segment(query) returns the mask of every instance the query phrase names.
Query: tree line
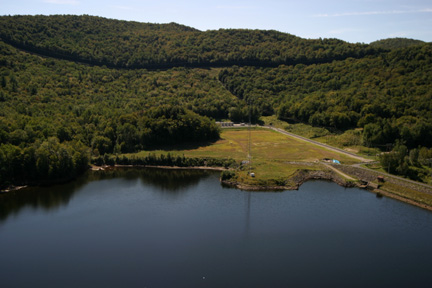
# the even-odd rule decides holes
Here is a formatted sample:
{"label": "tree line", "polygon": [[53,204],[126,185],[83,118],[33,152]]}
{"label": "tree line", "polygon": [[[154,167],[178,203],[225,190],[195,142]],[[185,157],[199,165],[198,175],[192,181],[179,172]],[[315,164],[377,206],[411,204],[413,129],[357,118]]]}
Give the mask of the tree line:
{"label": "tree line", "polygon": [[0,189],[11,185],[42,184],[51,183],[55,183],[72,179],[87,170],[90,159],[90,154],[87,147],[79,142],[60,143],[57,137],[51,137],[45,140],[40,140],[30,145],[23,145],[18,146],[7,143],[0,144]]}
{"label": "tree line", "polygon": [[222,159],[207,157],[187,157],[178,155],[176,156],[169,153],[157,155],[154,153],[149,153],[145,156],[127,155],[120,155],[106,154],[102,156],[92,158],[92,163],[99,166],[129,165],[136,166],[157,166],[180,167],[216,167],[233,168],[239,166],[234,159]]}
{"label": "tree line", "polygon": [[180,145],[184,143],[206,143],[219,139],[219,128],[212,119],[227,119],[229,108],[239,106],[239,100],[223,88],[212,71],[198,69],[192,70],[181,68],[158,72],[143,70],[116,70],[95,66],[89,66],[66,61],[44,58],[20,52],[6,44],[0,42],[0,137],[0,184],[2,188],[12,184],[21,184],[37,182],[47,182],[74,177],[85,170],[91,158],[111,154],[129,153],[161,146]]}
{"label": "tree line", "polygon": [[48,16],[36,15],[38,16],[0,16],[0,37],[6,42],[19,48],[44,55],[91,64],[120,68],[170,68],[179,66],[188,67],[215,67],[239,65],[277,66],[281,64],[291,65],[301,63],[305,64],[322,63],[345,59],[349,57],[359,58],[380,53],[383,49],[361,44],[352,44],[336,39],[323,39],[309,40],[276,31],[237,29],[223,29],[202,32],[196,29],[173,23],[167,24],[156,24],[121,21],[91,16],[56,15]]}

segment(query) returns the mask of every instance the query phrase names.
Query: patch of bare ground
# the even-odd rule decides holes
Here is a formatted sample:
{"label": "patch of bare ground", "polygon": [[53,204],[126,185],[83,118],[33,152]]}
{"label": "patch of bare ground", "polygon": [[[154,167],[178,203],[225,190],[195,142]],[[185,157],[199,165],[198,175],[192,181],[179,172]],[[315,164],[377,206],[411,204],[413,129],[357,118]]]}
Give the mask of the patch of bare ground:
{"label": "patch of bare ground", "polygon": [[286,185],[282,186],[268,186],[246,185],[246,184],[234,181],[220,181],[228,186],[243,190],[250,191],[266,191],[289,190],[298,190],[301,185],[306,182],[312,180],[325,180],[334,182],[344,187],[356,187],[355,182],[347,181],[337,173],[331,170],[314,170],[300,169],[291,177],[287,180]]}

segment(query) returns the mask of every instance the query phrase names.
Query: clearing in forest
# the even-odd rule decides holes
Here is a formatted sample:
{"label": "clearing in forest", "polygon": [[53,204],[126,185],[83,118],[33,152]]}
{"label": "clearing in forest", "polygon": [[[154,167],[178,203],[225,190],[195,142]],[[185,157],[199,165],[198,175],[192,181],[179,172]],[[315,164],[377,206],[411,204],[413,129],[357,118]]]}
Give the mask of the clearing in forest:
{"label": "clearing in forest", "polygon": [[[286,179],[292,175],[299,169],[304,169],[315,170],[322,169],[321,165],[316,164],[323,159],[336,159],[345,164],[352,164],[360,162],[350,157],[288,136],[268,129],[260,128],[252,128],[250,132],[251,134],[251,157],[252,169],[256,176],[255,181],[282,180]],[[244,160],[248,160],[249,136],[249,130],[246,128],[231,128],[222,130],[221,139],[211,144],[202,146],[166,149],[151,152],[156,154],[163,153],[169,153],[174,156],[178,155],[188,157],[232,158],[239,162]],[[149,151],[141,151],[138,155],[146,155]],[[246,174],[246,171],[240,174]]]}

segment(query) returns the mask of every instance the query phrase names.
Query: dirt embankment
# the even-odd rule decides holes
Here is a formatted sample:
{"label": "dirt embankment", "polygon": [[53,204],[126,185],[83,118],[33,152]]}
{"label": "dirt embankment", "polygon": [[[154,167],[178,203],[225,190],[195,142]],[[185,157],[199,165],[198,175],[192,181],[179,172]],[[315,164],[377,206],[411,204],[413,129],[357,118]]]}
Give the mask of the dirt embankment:
{"label": "dirt embankment", "polygon": [[225,181],[220,180],[223,184],[243,190],[250,191],[267,191],[290,190],[298,190],[301,185],[306,182],[310,180],[325,180],[334,182],[344,187],[354,187],[357,185],[353,182],[350,182],[345,180],[333,171],[327,170],[328,171],[320,170],[310,170],[302,169],[297,172],[294,176],[289,178],[284,186],[258,185],[250,185],[231,180]]}
{"label": "dirt embankment", "polygon": [[[369,169],[365,169],[358,167],[351,166],[345,165],[337,165],[337,169],[360,180],[367,182],[371,182],[376,181],[378,176],[383,176],[383,174],[376,172],[372,171]],[[421,185],[421,183],[417,184],[409,181],[405,181],[397,178],[390,175],[384,175],[385,181],[396,185],[424,193],[431,194],[432,196],[432,189],[426,185]]]}

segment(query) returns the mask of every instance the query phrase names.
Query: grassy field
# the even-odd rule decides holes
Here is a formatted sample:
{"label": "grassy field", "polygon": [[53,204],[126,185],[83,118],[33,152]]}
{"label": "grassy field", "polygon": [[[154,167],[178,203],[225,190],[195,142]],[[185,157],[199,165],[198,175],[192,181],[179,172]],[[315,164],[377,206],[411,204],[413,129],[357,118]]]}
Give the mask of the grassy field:
{"label": "grassy field", "polygon": [[[249,166],[246,165],[244,169],[239,171],[238,175],[240,182],[253,185],[276,185],[284,181],[292,175],[299,169],[305,169],[314,170],[323,168],[317,163],[324,158],[336,159],[345,164],[350,164],[357,163],[357,160],[349,157],[300,140],[295,139],[268,129],[260,128],[252,128],[250,133],[251,139],[251,172],[255,173],[256,177],[252,178],[248,176]],[[169,153],[175,156],[177,155],[189,157],[231,158],[239,162],[244,160],[248,160],[248,146],[249,132],[247,128],[229,128],[222,130],[221,139],[214,143],[207,145],[171,149],[167,148],[163,150],[151,151],[152,153],[160,154]],[[146,156],[150,151],[141,151],[137,156]]]}
{"label": "grassy field", "polygon": [[[251,139],[251,165],[244,165],[236,171],[236,181],[245,185],[270,187],[279,186],[295,186],[294,180],[290,178],[300,170],[324,170],[329,169],[319,162],[325,158],[338,160],[343,164],[348,165],[358,163],[357,160],[346,155],[331,151],[316,145],[305,142],[265,128],[252,128],[250,133]],[[165,147],[160,150],[142,151],[134,155],[140,157],[145,156],[150,153],[159,154],[170,154],[174,156],[197,157],[205,157],[233,159],[238,163],[244,160],[248,160],[249,132],[245,126],[241,128],[228,128],[222,130],[221,139],[213,143],[204,143],[200,145],[177,147],[173,148]],[[432,209],[432,195],[386,182],[381,189],[388,192],[389,197],[397,196],[400,201],[413,200],[409,203],[420,206],[423,204]],[[250,177],[249,172],[255,172],[255,177]]]}
{"label": "grassy field", "polygon": [[368,158],[375,159],[377,154],[381,152],[376,148],[370,148],[363,145],[362,133],[361,129],[348,130],[344,132],[333,132],[321,127],[315,127],[302,123],[290,124],[284,121],[279,120],[274,114],[273,116],[261,117],[265,125],[270,125],[277,128],[283,129],[287,131],[313,140],[319,142],[343,149],[360,155]]}

